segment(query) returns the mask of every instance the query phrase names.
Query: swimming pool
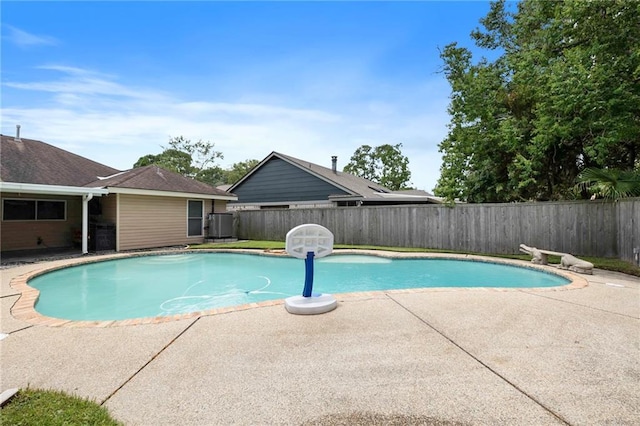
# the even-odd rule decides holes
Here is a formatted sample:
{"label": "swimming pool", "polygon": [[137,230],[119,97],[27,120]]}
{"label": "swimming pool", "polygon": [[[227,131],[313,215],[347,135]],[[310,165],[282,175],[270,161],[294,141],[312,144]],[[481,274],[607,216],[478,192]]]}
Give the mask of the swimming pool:
{"label": "swimming pool", "polygon": [[[304,283],[304,261],[282,256],[264,256],[230,253],[186,253],[182,254],[143,256],[103,261],[64,268],[35,277],[28,284],[41,292],[34,308],[42,315],[71,320],[117,320],[175,315],[277,299],[301,294]],[[316,260],[314,290],[323,293],[339,293],[432,287],[502,287],[517,288],[550,287],[566,285],[571,281],[561,276],[533,269],[487,262],[433,258],[393,259],[375,256],[339,254]]]}

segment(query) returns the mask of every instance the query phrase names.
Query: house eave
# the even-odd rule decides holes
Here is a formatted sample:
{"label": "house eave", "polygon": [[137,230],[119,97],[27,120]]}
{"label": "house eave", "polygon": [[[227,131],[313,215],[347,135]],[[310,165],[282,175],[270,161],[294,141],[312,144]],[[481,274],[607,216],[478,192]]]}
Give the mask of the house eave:
{"label": "house eave", "polygon": [[325,199],[326,200],[316,200],[294,201],[296,200],[288,201],[262,202],[235,202],[229,204],[237,207],[252,206],[263,206],[267,207],[271,206],[288,205],[311,205],[309,206],[325,204],[331,206],[331,202]]}
{"label": "house eave", "polygon": [[442,204],[443,200],[440,198],[434,196],[412,195],[392,193],[388,193],[384,194],[380,194],[380,198],[387,200],[398,201],[411,202],[413,201],[421,203],[427,202],[437,204]]}
{"label": "house eave", "polygon": [[411,203],[422,204],[427,203],[440,204],[443,202],[436,197],[407,195],[390,193],[381,193],[374,196],[361,196],[339,195],[332,195],[327,198],[332,201],[351,201],[374,202],[382,202],[391,204],[395,202]]}
{"label": "house eave", "polygon": [[62,195],[78,196],[85,195],[101,196],[109,194],[109,190],[102,188],[98,188],[66,186],[37,184],[12,182],[0,182],[0,192],[9,192],[29,194]]}
{"label": "house eave", "polygon": [[327,200],[334,201],[361,201],[367,199],[361,195],[357,194],[351,194],[347,195],[330,195]]}
{"label": "house eave", "polygon": [[133,195],[156,196],[160,196],[184,198],[193,198],[230,201],[236,201],[239,197],[232,195],[227,195],[207,194],[199,193],[177,192],[170,191],[154,190],[130,188],[108,187],[109,193]]}

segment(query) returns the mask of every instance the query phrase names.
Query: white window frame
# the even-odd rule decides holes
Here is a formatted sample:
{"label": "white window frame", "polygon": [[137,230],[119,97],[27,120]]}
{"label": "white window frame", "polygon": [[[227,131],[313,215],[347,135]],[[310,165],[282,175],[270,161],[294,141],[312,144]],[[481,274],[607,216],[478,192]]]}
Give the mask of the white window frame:
{"label": "white window frame", "polygon": [[[205,205],[204,200],[200,199],[188,199],[186,207],[187,211],[187,237],[191,238],[204,237],[204,213]],[[200,235],[190,235],[190,221],[197,218],[189,216],[190,212],[190,202],[197,202],[201,203],[201,210],[199,219],[201,224],[200,229]]]}

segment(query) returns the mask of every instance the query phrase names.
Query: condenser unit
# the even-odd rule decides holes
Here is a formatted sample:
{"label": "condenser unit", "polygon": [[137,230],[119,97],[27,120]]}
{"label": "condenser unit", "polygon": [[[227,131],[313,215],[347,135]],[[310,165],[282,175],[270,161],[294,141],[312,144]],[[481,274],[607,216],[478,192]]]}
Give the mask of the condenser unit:
{"label": "condenser unit", "polygon": [[233,235],[233,214],[227,213],[214,213],[208,215],[208,238],[231,238]]}

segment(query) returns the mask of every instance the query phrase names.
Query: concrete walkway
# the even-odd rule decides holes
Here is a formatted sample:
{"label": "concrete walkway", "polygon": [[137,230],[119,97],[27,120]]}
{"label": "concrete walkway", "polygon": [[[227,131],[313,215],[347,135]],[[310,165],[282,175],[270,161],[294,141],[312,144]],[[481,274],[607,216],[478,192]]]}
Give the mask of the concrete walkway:
{"label": "concrete walkway", "polygon": [[[505,290],[444,290],[399,294],[374,293],[368,296],[340,298],[337,310],[320,316],[296,316],[287,313],[282,305],[159,324],[97,328],[47,327],[15,320],[9,312],[19,295],[9,285],[11,279],[43,265],[37,264],[1,269],[1,332],[9,335],[0,341],[1,361],[0,390],[27,386],[58,389],[103,403],[115,417],[128,425],[330,424],[539,425],[640,425],[640,278],[597,270],[585,288],[565,291]],[[46,265],[67,263],[64,259]]]}

